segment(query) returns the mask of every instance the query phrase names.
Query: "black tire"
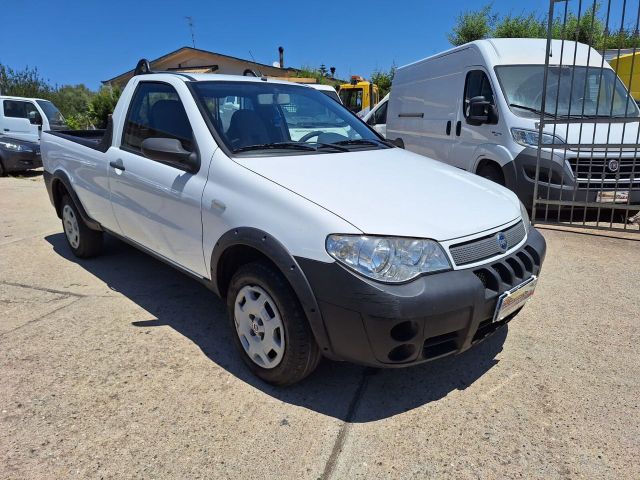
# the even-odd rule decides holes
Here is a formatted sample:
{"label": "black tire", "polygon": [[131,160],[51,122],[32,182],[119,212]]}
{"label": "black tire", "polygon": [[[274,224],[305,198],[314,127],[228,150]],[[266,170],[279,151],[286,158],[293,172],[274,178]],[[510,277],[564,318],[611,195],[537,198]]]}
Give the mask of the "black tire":
{"label": "black tire", "polygon": [[477,172],[478,175],[494,182],[500,185],[505,186],[505,181],[504,174],[501,168],[497,164],[491,163],[486,163],[480,167]]}
{"label": "black tire", "polygon": [[[227,306],[229,319],[235,344],[244,362],[254,374],[263,380],[273,385],[284,386],[299,382],[315,370],[321,358],[321,354],[312,332],[305,314],[296,295],[282,274],[274,267],[265,262],[258,261],[241,266],[231,279],[227,293]],[[258,287],[265,291],[274,301],[280,315],[284,329],[284,352],[279,364],[272,368],[263,368],[252,360],[246,352],[237,332],[235,322],[235,301],[241,289],[247,286]]]}
{"label": "black tire", "polygon": [[6,172],[5,171],[4,166],[1,160],[0,161],[0,177],[4,177]]}
{"label": "black tire", "polygon": [[[102,232],[90,229],[85,223],[79,213],[77,208],[69,195],[64,195],[61,202],[61,207],[63,228],[68,245],[74,255],[80,258],[89,258],[97,256],[101,251],[103,243],[103,236]],[[75,246],[70,239],[69,228],[65,223],[65,216],[64,212],[66,207],[71,209],[77,222],[78,230],[77,234],[78,241]]]}

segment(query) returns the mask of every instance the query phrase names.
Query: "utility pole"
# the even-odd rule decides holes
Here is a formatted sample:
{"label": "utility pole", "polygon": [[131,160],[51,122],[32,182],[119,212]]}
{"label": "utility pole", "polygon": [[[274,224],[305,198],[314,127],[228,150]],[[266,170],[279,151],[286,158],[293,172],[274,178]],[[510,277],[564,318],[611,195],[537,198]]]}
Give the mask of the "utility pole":
{"label": "utility pole", "polygon": [[193,48],[195,48],[195,43],[194,28],[193,17],[189,16],[186,16],[185,19],[186,19],[190,30],[192,41]]}

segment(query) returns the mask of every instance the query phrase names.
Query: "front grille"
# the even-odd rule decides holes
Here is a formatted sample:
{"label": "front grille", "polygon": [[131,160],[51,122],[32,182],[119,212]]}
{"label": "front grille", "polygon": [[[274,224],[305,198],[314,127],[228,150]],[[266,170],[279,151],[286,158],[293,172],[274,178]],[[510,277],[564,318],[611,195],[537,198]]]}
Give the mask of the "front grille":
{"label": "front grille", "polygon": [[[640,159],[628,158],[617,158],[572,158],[567,160],[571,168],[579,188],[586,188],[603,187],[608,188],[640,186]],[[611,169],[609,163],[613,161],[617,168]]]}
{"label": "front grille", "polygon": [[[498,244],[496,237],[496,233],[474,240],[454,245],[449,248],[452,257],[456,265],[460,266],[473,263],[505,253]],[[522,220],[516,224],[503,231],[507,241],[507,250],[512,248],[521,242],[525,238],[526,232]]]}

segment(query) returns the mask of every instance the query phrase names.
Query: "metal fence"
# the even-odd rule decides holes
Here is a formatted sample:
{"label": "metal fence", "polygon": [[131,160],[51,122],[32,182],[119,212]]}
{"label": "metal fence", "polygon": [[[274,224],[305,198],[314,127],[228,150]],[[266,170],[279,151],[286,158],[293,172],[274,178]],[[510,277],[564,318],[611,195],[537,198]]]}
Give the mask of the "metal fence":
{"label": "metal fence", "polygon": [[[623,0],[593,1],[550,0],[542,95],[536,100],[539,107],[538,144],[532,217],[535,223],[560,224],[607,230],[640,231],[640,158],[640,112],[633,95],[640,101],[640,60],[636,63],[636,56],[640,57],[640,3]],[[610,63],[620,80],[609,68]]]}

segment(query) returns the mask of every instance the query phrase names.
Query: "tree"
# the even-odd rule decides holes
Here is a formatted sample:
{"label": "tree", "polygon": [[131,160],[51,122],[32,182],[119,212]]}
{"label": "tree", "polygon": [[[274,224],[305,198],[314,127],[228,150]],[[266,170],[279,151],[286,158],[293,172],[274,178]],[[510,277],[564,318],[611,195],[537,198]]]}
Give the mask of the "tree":
{"label": "tree", "polygon": [[497,21],[491,36],[497,38],[544,38],[548,35],[545,21],[538,18],[532,13],[528,15],[515,15],[517,16],[508,15]]}
{"label": "tree", "polygon": [[487,5],[478,10],[472,11],[466,11],[458,15],[456,22],[450,34],[448,34],[448,39],[452,45],[457,46],[473,41],[483,39],[489,37],[492,31],[496,18],[492,11],[491,5]]}
{"label": "tree", "polygon": [[120,89],[116,87],[103,86],[91,100],[89,107],[89,116],[93,124],[98,128],[106,128],[107,126],[109,115],[113,113],[114,110],[121,93]]}
{"label": "tree", "polygon": [[56,89],[47,98],[53,102],[59,109],[66,118],[75,115],[88,113],[89,105],[95,93],[88,88],[82,83],[77,85],[65,85]]}
{"label": "tree", "polygon": [[389,70],[390,71],[376,70],[371,74],[371,82],[378,86],[379,96],[381,99],[390,91],[393,79],[395,75],[396,68],[393,64]]}
{"label": "tree", "polygon": [[31,68],[27,66],[24,70],[14,70],[11,68],[0,64],[0,94],[7,95],[34,98],[32,97],[46,98],[54,91],[53,87],[41,76],[36,68]]}

